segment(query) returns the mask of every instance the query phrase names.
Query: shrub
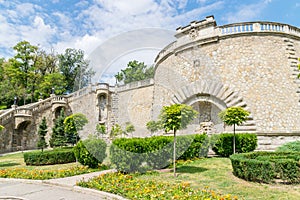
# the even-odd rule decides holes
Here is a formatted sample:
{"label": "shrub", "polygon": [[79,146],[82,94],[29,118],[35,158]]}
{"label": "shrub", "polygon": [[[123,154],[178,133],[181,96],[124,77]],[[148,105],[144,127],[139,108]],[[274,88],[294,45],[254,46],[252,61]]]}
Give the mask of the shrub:
{"label": "shrub", "polygon": [[[173,137],[165,136],[155,136],[157,137],[145,138],[132,138],[128,139],[124,138],[114,140],[112,145],[110,148],[110,157],[112,164],[116,165],[116,167],[119,171],[126,172],[144,172],[151,169],[160,169],[165,167],[169,165],[172,160],[173,156]],[[181,136],[177,137],[176,158],[185,159],[185,160],[197,157],[202,157],[207,156],[208,150],[208,139],[207,135],[191,135],[187,136]]]}
{"label": "shrub", "polygon": [[300,141],[292,141],[294,142],[290,142],[283,145],[279,147],[278,147],[276,151],[281,152],[300,152]]}
{"label": "shrub", "polygon": [[106,144],[103,140],[92,137],[89,137],[89,138],[83,141],[79,141],[75,147],[74,146],[74,151],[77,161],[84,165],[88,166],[92,168],[97,168],[99,163],[100,165],[106,157],[106,153],[105,153],[107,145]]}
{"label": "shrub", "polygon": [[33,165],[37,166],[42,165],[46,165],[61,164],[74,162],[76,161],[74,153],[72,149],[70,148],[59,148],[49,151],[45,151],[41,152],[41,151],[28,152],[24,153],[24,161],[26,164],[27,165]]}
{"label": "shrub", "polygon": [[249,181],[262,182],[270,183],[277,179],[291,183],[300,183],[300,166],[299,162],[300,158],[300,153],[273,152],[251,152],[253,153],[235,154],[230,157],[232,163],[233,171],[234,175],[238,177]]}
{"label": "shrub", "polygon": [[[233,134],[228,133],[224,133],[217,136],[215,136],[214,141],[215,139],[212,149],[216,154],[225,157],[227,157],[233,154]],[[254,151],[257,146],[257,136],[254,134],[245,133],[243,134],[236,134],[236,153],[245,153],[249,152]]]}

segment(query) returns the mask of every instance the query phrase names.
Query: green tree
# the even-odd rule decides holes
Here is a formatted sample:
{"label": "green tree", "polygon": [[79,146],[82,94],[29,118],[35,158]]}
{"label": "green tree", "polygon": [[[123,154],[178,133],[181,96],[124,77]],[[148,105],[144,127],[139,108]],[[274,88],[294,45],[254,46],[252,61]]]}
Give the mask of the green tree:
{"label": "green tree", "polygon": [[106,126],[102,124],[97,124],[96,126],[96,130],[97,134],[101,134],[101,136],[102,138],[104,134],[105,136],[106,132]]}
{"label": "green tree", "polygon": [[48,129],[46,121],[46,119],[44,116],[41,123],[39,126],[38,132],[39,138],[38,137],[37,147],[43,151],[43,149],[47,147],[48,145],[45,139],[45,135],[46,137],[48,130],[46,129]]}
{"label": "green tree", "polygon": [[118,124],[116,124],[112,126],[109,137],[112,139],[113,139],[118,136],[122,134],[123,132],[123,131],[120,125]]}
{"label": "green tree", "polygon": [[88,121],[85,115],[81,113],[75,113],[65,118],[63,123],[64,125],[64,130],[66,137],[65,136],[67,145],[68,144],[72,144],[73,145],[77,143],[77,140],[78,142],[80,138],[78,132],[78,131],[83,130],[83,128],[88,122]]}
{"label": "green tree", "polygon": [[135,130],[135,129],[134,125],[129,122],[126,122],[125,125],[125,132],[126,134],[130,134],[131,133],[132,134]]}
{"label": "green tree", "polygon": [[147,122],[146,126],[148,131],[149,130],[151,132],[151,136],[152,135],[163,127],[160,126],[162,126],[160,121],[156,121],[152,120],[148,122]]}
{"label": "green tree", "polygon": [[58,117],[55,121],[54,127],[52,129],[52,133],[51,137],[49,141],[50,147],[60,147],[65,146],[66,142],[65,133],[64,123],[65,117],[64,110],[62,109],[59,116]]}
{"label": "green tree", "polygon": [[13,58],[9,59],[10,67],[8,71],[10,76],[15,84],[22,88],[23,98],[24,104],[25,104],[27,96],[27,94],[31,94],[31,102],[33,102],[35,86],[35,82],[37,77],[36,62],[36,57],[38,49],[38,47],[30,44],[28,41],[22,41],[18,43],[12,48],[16,51],[16,55]]}
{"label": "green tree", "polygon": [[69,92],[73,92],[78,90],[88,85],[91,79],[91,77],[96,73],[90,68],[89,67],[89,61],[85,59],[84,58],[84,53],[82,50],[78,50],[70,48],[66,49],[64,54],[62,54],[58,55],[60,71],[65,78],[66,84],[66,90]]}
{"label": "green tree", "polygon": [[4,126],[0,125],[0,130],[1,132],[4,128]]}
{"label": "green tree", "polygon": [[148,79],[154,77],[154,66],[152,66],[148,67],[148,66],[143,63],[145,62],[139,62],[135,60],[133,60],[128,63],[126,68],[122,70],[115,75],[116,81],[119,82],[123,80],[125,84],[130,83],[136,81]]}
{"label": "green tree", "polygon": [[162,125],[166,132],[173,131],[174,136],[173,147],[173,165],[174,177],[176,177],[176,131],[178,130],[185,129],[190,122],[197,116],[198,112],[196,111],[190,106],[183,104],[174,104],[170,106],[164,106],[161,111],[160,118],[161,123],[162,121]]}
{"label": "green tree", "polygon": [[119,83],[123,80],[124,76],[123,78],[123,73],[119,72],[115,75],[116,82],[116,86],[118,82]]}
{"label": "green tree", "polygon": [[233,152],[235,155],[235,145],[236,147],[235,140],[235,126],[238,125],[239,125],[246,121],[250,113],[242,108],[240,107],[231,107],[224,110],[219,113],[219,116],[223,122],[227,125],[232,126],[233,124],[234,129],[233,146]]}

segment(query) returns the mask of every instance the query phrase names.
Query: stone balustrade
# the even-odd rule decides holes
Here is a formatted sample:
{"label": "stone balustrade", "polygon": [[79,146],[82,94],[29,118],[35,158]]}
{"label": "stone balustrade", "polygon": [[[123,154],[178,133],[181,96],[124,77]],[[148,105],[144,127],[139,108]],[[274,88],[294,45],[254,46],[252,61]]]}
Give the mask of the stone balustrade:
{"label": "stone balustrade", "polygon": [[67,98],[63,96],[54,96],[52,99],[52,103],[67,103]]}
{"label": "stone balustrade", "polygon": [[286,24],[271,22],[263,22],[259,21],[255,22],[235,23],[222,26],[216,26],[216,23],[212,23],[211,16],[205,20],[198,22],[191,22],[190,25],[183,28],[179,27],[177,30],[177,40],[170,44],[160,51],[155,60],[156,63],[158,63],[170,54],[175,53],[182,47],[187,47],[195,42],[203,40],[204,41],[212,41],[208,38],[213,38],[228,37],[235,36],[239,34],[260,33],[267,33],[282,34],[288,34],[293,36],[300,37],[300,29],[296,27]]}
{"label": "stone balustrade", "polygon": [[0,124],[2,125],[7,124],[5,123],[9,120],[11,120],[14,115],[14,110],[12,109],[10,109],[0,115]]}
{"label": "stone balustrade", "polygon": [[144,87],[151,85],[155,84],[154,83],[154,80],[152,79],[147,79],[145,80],[137,81],[129,83],[124,85],[118,86],[117,91],[118,89],[118,92],[126,91],[128,90]]}
{"label": "stone balustrade", "polygon": [[17,108],[15,111],[14,117],[15,116],[32,116],[32,109],[26,108]]}

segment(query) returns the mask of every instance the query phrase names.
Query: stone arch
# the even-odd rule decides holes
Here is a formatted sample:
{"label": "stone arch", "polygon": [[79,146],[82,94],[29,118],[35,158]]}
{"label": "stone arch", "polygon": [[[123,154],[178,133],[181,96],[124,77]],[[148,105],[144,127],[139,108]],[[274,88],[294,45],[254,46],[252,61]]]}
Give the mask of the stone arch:
{"label": "stone arch", "polygon": [[28,143],[30,143],[30,133],[29,128],[30,130],[31,121],[27,120],[22,122],[17,125],[16,129],[14,129],[12,136],[12,149],[15,150],[24,150],[28,148]]}
{"label": "stone arch", "polygon": [[[223,110],[229,107],[236,106],[242,107],[252,113],[241,95],[237,92],[219,82],[212,81],[208,80],[199,80],[183,87],[178,89],[172,97],[171,104],[180,103],[191,105],[195,104],[197,102],[208,102],[217,107],[218,109]],[[250,116],[247,121],[242,125],[237,127],[237,131],[244,132],[242,131],[252,132],[256,132],[256,125],[255,121],[251,115]]]}
{"label": "stone arch", "polygon": [[53,115],[54,114],[53,120],[57,119],[59,116],[62,109],[64,109],[66,113],[66,107],[64,106],[56,106],[54,109]]}

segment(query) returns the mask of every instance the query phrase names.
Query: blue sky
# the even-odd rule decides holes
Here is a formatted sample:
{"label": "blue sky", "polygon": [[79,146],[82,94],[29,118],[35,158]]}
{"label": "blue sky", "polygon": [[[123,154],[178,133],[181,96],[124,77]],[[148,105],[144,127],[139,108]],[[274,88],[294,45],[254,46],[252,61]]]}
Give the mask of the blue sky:
{"label": "blue sky", "polygon": [[11,57],[14,53],[11,47],[21,40],[26,40],[47,50],[53,49],[58,52],[62,52],[66,48],[76,48],[84,50],[87,54],[91,53],[96,47],[111,37],[130,30],[149,27],[162,28],[173,30],[180,26],[184,26],[195,20],[201,20],[210,15],[214,15],[218,25],[246,21],[273,21],[285,23],[300,27],[300,0],[289,0],[285,1],[281,0],[80,0],[50,0],[46,1],[38,0],[0,0],[0,57]]}

